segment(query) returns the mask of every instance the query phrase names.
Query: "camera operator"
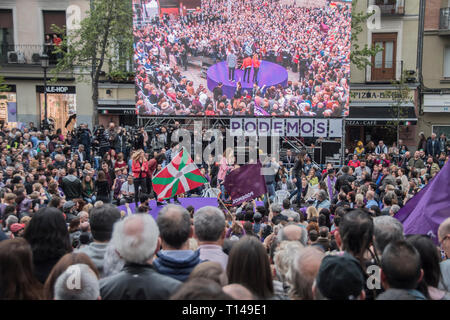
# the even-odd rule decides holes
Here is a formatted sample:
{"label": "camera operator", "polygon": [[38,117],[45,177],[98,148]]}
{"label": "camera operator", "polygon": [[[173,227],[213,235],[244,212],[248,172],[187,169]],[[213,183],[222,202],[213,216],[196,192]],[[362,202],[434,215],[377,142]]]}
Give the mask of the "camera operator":
{"label": "camera operator", "polygon": [[108,130],[105,131],[106,135],[110,143],[110,147],[112,148],[114,143],[115,138],[117,134],[115,126],[115,123],[111,121],[109,124]]}
{"label": "camera operator", "polygon": [[180,125],[179,121],[175,121],[173,125],[169,125],[168,129],[167,130],[167,140],[169,143],[170,144],[172,138],[172,134],[177,130],[181,128]]}
{"label": "camera operator", "polygon": [[140,127],[138,132],[134,134],[134,149],[137,150],[141,149],[145,151],[148,139],[148,137],[147,133],[144,128],[145,127]]}
{"label": "camera operator", "polygon": [[127,144],[128,146],[128,141],[127,137],[125,133],[125,129],[121,127],[119,127],[116,135],[113,142],[113,147],[115,150],[117,154],[123,152],[124,156],[125,161],[128,157],[128,151]]}
{"label": "camera operator", "polygon": [[105,131],[105,129],[103,125],[99,125],[101,126],[96,130],[95,134],[96,134],[95,138],[98,144],[100,157],[103,158],[104,154],[108,152],[110,149],[110,143],[107,135]]}
{"label": "camera operator", "polygon": [[85,155],[85,159],[89,162],[91,161],[91,139],[92,135],[86,124],[85,125],[84,123],[80,125],[78,132],[78,140],[79,144],[84,146]]}

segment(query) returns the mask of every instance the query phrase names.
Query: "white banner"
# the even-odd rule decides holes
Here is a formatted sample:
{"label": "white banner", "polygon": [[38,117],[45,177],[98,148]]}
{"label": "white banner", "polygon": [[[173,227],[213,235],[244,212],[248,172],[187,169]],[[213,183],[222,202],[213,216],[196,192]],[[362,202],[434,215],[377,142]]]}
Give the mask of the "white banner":
{"label": "white banner", "polygon": [[244,120],[244,124],[243,128],[244,132],[244,136],[257,136],[257,119],[255,118],[245,118]]}
{"label": "white banner", "polygon": [[301,119],[300,129],[302,138],[303,137],[313,137],[314,135],[314,119]]}
{"label": "white banner", "polygon": [[274,136],[284,136],[284,131],[285,127],[284,123],[284,119],[272,119],[272,126],[271,135]]}
{"label": "white banner", "polygon": [[271,119],[258,119],[258,136],[270,136],[271,134]]}
{"label": "white banner", "polygon": [[342,136],[342,128],[343,120],[339,119],[329,119],[329,130],[328,137],[333,138],[341,138]]}
{"label": "white banner", "polygon": [[315,119],[314,132],[314,137],[327,137],[328,128],[328,120],[326,119]]}
{"label": "white banner", "polygon": [[239,136],[243,135],[242,120],[244,119],[240,118],[235,118],[230,120],[230,136]]}

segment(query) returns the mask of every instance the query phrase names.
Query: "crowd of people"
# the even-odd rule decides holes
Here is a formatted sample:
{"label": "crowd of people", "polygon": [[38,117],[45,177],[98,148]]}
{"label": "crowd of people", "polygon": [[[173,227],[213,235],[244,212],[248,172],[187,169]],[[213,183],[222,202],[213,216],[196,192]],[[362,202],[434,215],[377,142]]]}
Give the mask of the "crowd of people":
{"label": "crowd of people", "polygon": [[[136,84],[138,89],[137,108],[140,115],[190,115],[202,116],[261,115],[335,117],[348,115],[349,105],[350,46],[351,6],[341,3],[323,8],[308,8],[283,5],[279,0],[232,1],[230,7],[226,0],[202,3],[202,9],[183,16],[158,18],[153,23],[134,26],[135,46]],[[290,81],[287,86],[267,87],[258,84],[257,77],[252,79],[253,90],[243,90],[241,82],[237,79],[235,94],[231,99],[217,91],[213,94],[203,85],[195,86],[193,81],[182,75],[182,67],[186,70],[189,56],[202,56],[211,58],[215,61],[227,61],[228,67],[244,69],[243,61],[256,55],[257,60],[271,61],[292,69],[300,75],[297,82]],[[259,63],[253,67],[259,70]]]}
{"label": "crowd of people", "polygon": [[[438,234],[440,249],[425,235],[404,236],[402,225],[394,216],[414,194],[427,185],[448,160],[449,150],[445,136],[432,135],[425,144],[425,150],[400,152],[396,159],[382,140],[372,149],[359,144],[348,164],[339,168],[329,164],[322,170],[316,167],[306,152],[295,154],[289,149],[281,162],[273,164],[274,175],[265,177],[268,188],[276,192],[259,206],[253,201],[235,207],[227,205],[225,189],[223,205],[195,208],[165,203],[155,220],[149,212],[149,198],[153,197],[148,182],[177,152],[178,144],[169,142],[174,128],[165,128],[150,140],[145,131],[138,133],[133,145],[125,141],[123,129],[110,123],[108,128],[98,128],[93,137],[86,125],[81,125],[78,132],[64,136],[58,131],[38,131],[31,122],[24,130],[3,128],[0,132],[0,221],[0,299],[7,299],[276,299],[363,299],[431,299],[450,299],[450,217],[441,223]],[[211,185],[220,187],[227,174],[237,166],[224,156],[221,161],[199,166]],[[378,285],[368,285],[373,267],[382,269]],[[80,276],[80,288],[67,286],[67,279],[75,274]],[[288,191],[288,196],[278,199],[278,190]],[[129,204],[135,202],[136,210],[131,210]],[[117,208],[125,202],[125,210]]]}

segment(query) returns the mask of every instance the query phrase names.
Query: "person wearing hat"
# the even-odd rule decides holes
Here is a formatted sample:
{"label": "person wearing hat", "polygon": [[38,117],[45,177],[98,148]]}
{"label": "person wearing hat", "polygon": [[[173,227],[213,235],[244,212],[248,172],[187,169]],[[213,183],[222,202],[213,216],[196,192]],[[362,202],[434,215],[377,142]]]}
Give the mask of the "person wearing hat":
{"label": "person wearing hat", "polygon": [[318,274],[312,288],[313,295],[315,300],[364,300],[366,296],[364,291],[365,279],[361,268],[358,261],[352,256],[346,253],[340,256],[336,255],[329,255],[322,259]]}
{"label": "person wearing hat", "polygon": [[11,225],[10,228],[9,228],[15,239],[17,237],[22,237],[25,228],[25,224],[15,223]]}
{"label": "person wearing hat", "polygon": [[76,205],[73,201],[69,200],[70,201],[66,201],[63,206],[63,213],[65,214],[66,218],[66,222],[69,223],[75,218],[76,218],[77,214],[76,209]]}

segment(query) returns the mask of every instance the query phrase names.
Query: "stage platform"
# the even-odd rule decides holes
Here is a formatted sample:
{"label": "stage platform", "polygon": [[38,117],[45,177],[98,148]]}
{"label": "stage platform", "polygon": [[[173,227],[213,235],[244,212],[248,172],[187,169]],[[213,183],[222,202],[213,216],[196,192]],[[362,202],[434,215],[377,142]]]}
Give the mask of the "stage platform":
{"label": "stage platform", "polygon": [[[235,93],[237,82],[241,82],[242,90],[247,90],[250,95],[253,89],[253,80],[252,82],[254,68],[251,69],[250,78],[249,77],[250,82],[244,82],[243,79],[244,71],[240,69],[235,69],[235,82],[230,82],[228,78],[228,68],[225,60],[210,67],[207,72],[207,85],[209,90],[212,91],[220,82],[224,83],[222,88],[224,95],[231,99]],[[278,64],[262,60],[258,75],[258,84],[261,88],[264,84],[267,87],[276,86],[279,84],[286,88],[288,80],[288,71],[283,67]]]}

